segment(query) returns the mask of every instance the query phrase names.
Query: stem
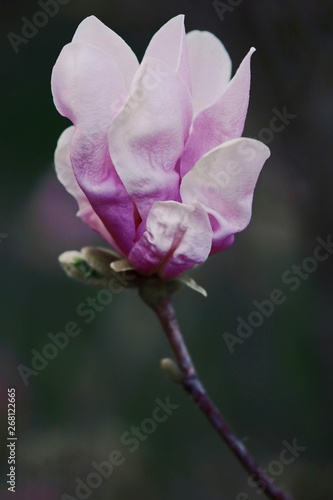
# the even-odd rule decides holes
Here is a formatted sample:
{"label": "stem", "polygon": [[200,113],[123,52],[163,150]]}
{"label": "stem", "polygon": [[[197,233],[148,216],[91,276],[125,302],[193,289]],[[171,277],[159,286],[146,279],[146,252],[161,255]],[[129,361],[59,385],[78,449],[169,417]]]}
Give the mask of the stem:
{"label": "stem", "polygon": [[153,304],[149,304],[153,309],[157,315],[164,329],[182,374],[181,384],[210,422],[220,436],[249,473],[258,483],[261,486],[267,497],[273,500],[292,500],[291,496],[273,484],[270,479],[260,468],[245,447],[225,421],[217,408],[208,395],[205,388],[202,383],[197,374],[190,355],[185,344],[177,321],[172,303],[169,298],[165,298]]}

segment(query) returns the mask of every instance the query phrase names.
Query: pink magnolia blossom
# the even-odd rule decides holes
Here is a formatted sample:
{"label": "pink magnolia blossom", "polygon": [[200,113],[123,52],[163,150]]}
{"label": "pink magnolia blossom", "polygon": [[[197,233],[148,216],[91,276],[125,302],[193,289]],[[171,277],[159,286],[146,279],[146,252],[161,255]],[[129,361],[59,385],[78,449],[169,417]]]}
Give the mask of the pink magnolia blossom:
{"label": "pink magnolia blossom", "polygon": [[230,246],[234,240],[234,235],[244,229],[250,221],[254,188],[261,169],[270,153],[265,145],[253,139],[241,138],[248,106],[250,82],[250,60],[254,49],[250,49],[231,80],[231,61],[223,45],[212,33],[197,31],[185,33],[184,16],[179,15],[168,22],[154,35],[140,65],[130,47],[115,33],[94,17],[89,17],[80,24],[71,42],[64,47],[54,67],[52,77],[52,90],[57,110],[74,124],[60,136],[55,155],[57,176],[69,193],[75,197],[79,206],[78,216],[95,230],[142,274],[148,275],[156,273],[165,278],[172,278],[205,261],[209,255]]}

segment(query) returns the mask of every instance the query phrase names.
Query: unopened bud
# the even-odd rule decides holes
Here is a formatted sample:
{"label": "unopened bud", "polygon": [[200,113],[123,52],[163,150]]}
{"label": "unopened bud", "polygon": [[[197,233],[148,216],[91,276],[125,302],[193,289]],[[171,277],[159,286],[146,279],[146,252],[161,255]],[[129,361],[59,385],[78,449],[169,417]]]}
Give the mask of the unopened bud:
{"label": "unopened bud", "polygon": [[177,365],[172,359],[168,358],[163,358],[160,362],[160,366],[163,373],[166,377],[168,379],[175,383],[179,383],[182,381],[183,377],[181,371]]}
{"label": "unopened bud", "polygon": [[[141,277],[130,264],[113,251],[102,247],[84,247],[80,252],[76,251],[68,251],[60,255],[59,260],[61,265],[68,276],[86,284],[101,287],[107,287],[111,278],[123,278],[126,282],[129,288],[137,287],[140,281]],[[112,264],[115,264],[115,271]]]}
{"label": "unopened bud", "polygon": [[106,278],[110,278],[114,276],[114,272],[110,269],[110,265],[115,261],[116,261],[122,257],[112,250],[102,247],[85,247],[81,249],[81,253],[84,258],[91,267],[93,269],[100,275]]}
{"label": "unopened bud", "polygon": [[99,274],[95,269],[93,269],[81,253],[77,251],[67,251],[59,256],[59,261],[62,267],[68,276],[81,282],[92,285],[97,286],[103,285],[105,281],[104,277]]}

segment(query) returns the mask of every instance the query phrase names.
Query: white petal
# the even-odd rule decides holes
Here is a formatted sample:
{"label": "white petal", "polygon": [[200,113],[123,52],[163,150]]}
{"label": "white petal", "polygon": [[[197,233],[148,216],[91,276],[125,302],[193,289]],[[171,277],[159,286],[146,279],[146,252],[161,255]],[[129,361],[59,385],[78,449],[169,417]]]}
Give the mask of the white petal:
{"label": "white petal", "polygon": [[187,50],[185,27],[184,26],[184,15],[178,15],[170,20],[157,31],[151,40],[146,50],[145,57],[150,57],[158,59],[169,66],[181,76],[190,90],[191,86],[190,81],[190,74]]}
{"label": "white petal", "polygon": [[211,151],[201,158],[189,173],[184,176],[180,189],[182,199],[184,203],[198,202],[205,208],[210,217],[214,233],[212,253],[219,250],[229,243],[232,236],[245,228],[249,223],[251,216],[253,193],[260,172],[266,160],[270,154],[269,148],[257,140],[245,138],[241,138],[227,142]]}
{"label": "white petal", "polygon": [[90,16],[83,20],[76,30],[73,38],[73,42],[84,44],[92,45],[98,48],[107,54],[118,66],[123,76],[127,89],[129,89],[134,76],[139,66],[138,60],[132,50],[123,39],[94,16]]}
{"label": "white petal", "polygon": [[223,44],[212,33],[204,31],[190,31],[186,37],[190,69],[194,115],[195,116],[201,111],[211,105],[220,97],[229,81],[231,76],[231,71],[232,65],[231,60]]}

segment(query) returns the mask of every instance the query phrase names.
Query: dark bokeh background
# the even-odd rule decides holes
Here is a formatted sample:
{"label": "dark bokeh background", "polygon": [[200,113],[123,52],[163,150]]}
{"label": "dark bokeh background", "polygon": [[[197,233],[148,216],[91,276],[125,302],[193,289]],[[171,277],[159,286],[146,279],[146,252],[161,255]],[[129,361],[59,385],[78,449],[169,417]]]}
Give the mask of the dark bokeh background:
{"label": "dark bokeh background", "polygon": [[[69,281],[62,272],[56,259],[61,252],[100,242],[75,216],[76,204],[57,181],[52,164],[56,140],[68,123],[54,109],[50,92],[50,71],[63,45],[69,42],[80,20],[93,13],[129,42],[140,59],[153,33],[173,15],[185,13],[187,30],[208,29],[223,41],[236,67],[252,44],[258,50],[253,58],[251,101],[244,135],[258,137],[271,121],[274,107],[297,116],[269,142],[272,154],[263,171],[256,190],[252,223],[231,248],[213,257],[193,275],[208,291],[208,300],[186,289],[174,297],[183,331],[203,379],[220,408],[264,468],[278,459],[285,441],[306,447],[291,465],[286,465],[275,481],[291,490],[299,500],[329,500],[333,499],[332,360],[332,256],[304,279],[294,293],[281,280],[281,275],[313,254],[318,236],[326,239],[332,232],[333,196],[332,141],[333,91],[333,7],[331,1],[282,0],[230,2],[222,20],[211,1],[195,0],[141,1],[71,0],[15,54],[7,37],[8,32],[21,33],[23,15],[30,19],[41,8],[33,1],[8,0],[1,5],[1,110],[0,233],[9,235],[0,239],[1,364],[0,369],[1,403],[0,407],[2,492],[1,499],[38,500],[60,499],[63,492],[74,496],[75,478],[85,479],[92,470],[92,462],[105,460],[113,449],[121,450],[126,460],[89,498],[100,500],[184,500],[247,499],[264,498],[247,484],[247,475],[180,389],[164,379],[159,369],[159,359],[171,353],[156,320],[134,292],[121,292],[89,326],[76,314],[76,307],[97,291]],[[16,369],[19,364],[30,366],[33,349],[41,350],[48,341],[47,334],[61,332],[68,321],[76,321],[83,331],[25,387]],[[236,333],[238,315],[245,320],[254,309],[253,300],[265,300],[276,287],[283,290],[287,298],[231,355],[222,336],[225,332]],[[11,385],[17,389],[18,461],[18,492],[14,498],[6,492],[6,392]],[[120,435],[152,415],[156,398],[168,398],[180,407],[133,453],[120,444]]]}

